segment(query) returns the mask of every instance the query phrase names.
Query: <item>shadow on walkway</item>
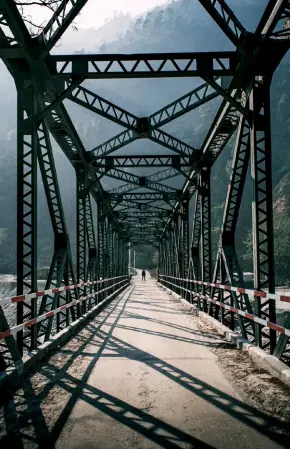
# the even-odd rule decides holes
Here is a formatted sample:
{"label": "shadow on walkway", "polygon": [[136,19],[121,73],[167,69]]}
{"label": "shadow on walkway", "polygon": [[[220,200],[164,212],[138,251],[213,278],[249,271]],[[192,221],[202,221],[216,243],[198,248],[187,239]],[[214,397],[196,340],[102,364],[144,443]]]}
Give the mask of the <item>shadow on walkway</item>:
{"label": "shadow on walkway", "polygon": [[[0,449],[21,449],[28,448],[53,449],[76,403],[80,399],[125,425],[166,449],[179,448],[182,441],[188,448],[215,449],[209,445],[181,430],[103,391],[88,384],[89,377],[100,357],[122,357],[127,359],[140,361],[189,391],[209,402],[219,409],[284,446],[289,447],[288,438],[284,436],[285,424],[244,403],[222,392],[218,389],[194,377],[188,373],[155,356],[136,347],[114,336],[113,331],[117,327],[158,335],[165,338],[178,338],[170,334],[144,330],[118,324],[120,317],[125,314],[125,309],[130,298],[130,290],[126,290],[117,301],[111,304],[99,317],[92,321],[67,344],[71,349],[60,349],[58,354],[62,364],[60,367],[55,366],[53,359],[46,361],[25,379],[21,387],[14,395],[12,399],[4,404],[2,409],[5,429],[0,440]],[[65,400],[56,420],[52,426],[42,410],[43,402],[48,401],[55,387],[62,388],[68,395],[68,400]],[[87,357],[91,360],[79,379],[72,374],[73,366],[79,356]],[[36,370],[40,374],[44,384],[42,389],[37,389],[33,380]],[[150,318],[151,321],[179,329],[191,331],[186,328]],[[114,354],[103,354],[105,348],[114,352]],[[85,351],[93,346],[97,346],[95,352]],[[187,338],[180,341],[198,342]],[[108,330],[101,330],[105,323]],[[108,318],[113,322],[109,324]],[[147,316],[142,318],[148,320]]]}

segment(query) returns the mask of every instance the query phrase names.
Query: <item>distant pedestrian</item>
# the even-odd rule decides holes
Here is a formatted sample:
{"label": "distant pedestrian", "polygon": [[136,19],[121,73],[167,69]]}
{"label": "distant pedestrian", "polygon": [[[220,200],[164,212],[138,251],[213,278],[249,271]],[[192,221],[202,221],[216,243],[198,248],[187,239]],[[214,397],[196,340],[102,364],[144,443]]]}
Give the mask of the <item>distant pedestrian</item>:
{"label": "distant pedestrian", "polygon": [[145,270],[142,270],[142,281],[146,281],[145,276],[146,278],[146,274]]}

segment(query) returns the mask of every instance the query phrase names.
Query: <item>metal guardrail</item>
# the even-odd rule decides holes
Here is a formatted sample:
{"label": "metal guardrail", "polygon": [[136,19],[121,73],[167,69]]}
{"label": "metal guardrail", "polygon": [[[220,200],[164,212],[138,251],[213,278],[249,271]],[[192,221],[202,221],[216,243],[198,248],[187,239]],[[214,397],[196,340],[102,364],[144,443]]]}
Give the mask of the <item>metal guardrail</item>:
{"label": "metal guardrail", "polygon": [[[56,328],[54,334],[55,337],[62,331],[67,328],[98,304],[103,301],[109,296],[120,290],[130,284],[130,279],[128,275],[120,276],[64,286],[50,289],[37,291],[32,293],[4,298],[0,299],[0,311],[5,323],[5,313],[7,309],[1,309],[5,305],[12,305],[21,302],[28,301],[51,294],[57,294],[66,291],[77,291],[77,296],[72,301],[64,303],[47,312],[17,324],[9,327],[7,325],[0,331],[0,345],[6,343],[6,353],[11,356],[5,359],[10,363],[6,363],[6,367],[0,366],[0,371],[12,365],[17,361],[21,361],[21,354],[17,347],[16,338],[19,332],[33,328],[43,321],[57,317],[61,312],[68,311],[73,307],[86,303],[87,300],[95,297],[94,305],[89,302],[82,312],[80,307],[79,309],[80,313],[70,316],[64,326],[60,329]],[[81,296],[78,293],[78,289],[87,286],[95,286],[95,290]],[[38,340],[35,349],[42,343],[42,339]]]}
{"label": "metal guardrail", "polygon": [[[180,281],[191,283],[208,287],[212,287],[235,292],[242,294],[246,294],[252,297],[257,297],[275,300],[278,301],[286,302],[290,303],[290,296],[286,295],[273,294],[268,292],[249,289],[239,287],[235,287],[221,284],[215,283],[206,282],[180,278],[164,275],[159,275],[160,278],[169,278]],[[196,292],[190,291],[192,294]],[[178,287],[180,286],[175,286]]]}
{"label": "metal guardrail", "polygon": [[[71,301],[72,302],[63,305],[51,311],[18,325],[14,326],[3,332],[0,332],[0,340],[16,334],[22,330],[30,327],[53,316],[54,316],[61,312],[70,308],[75,305],[79,304],[91,297],[97,296],[106,292],[110,289],[117,287],[125,281],[127,277],[125,276],[119,276],[121,277],[110,278],[105,280],[99,281],[88,282],[54,289],[46,290],[34,293],[29,295],[31,297],[37,297],[42,296],[49,293],[55,293],[83,286],[88,285],[100,284],[105,281],[111,281],[120,278],[124,279],[114,284],[102,289],[84,296],[81,296],[79,299]],[[26,296],[26,301],[28,295],[23,295],[21,296],[11,297],[11,302],[18,302],[24,300],[23,296]]]}
{"label": "metal guardrail", "polygon": [[59,293],[63,291],[73,290],[74,289],[87,286],[100,284],[101,285],[107,282],[122,278],[126,278],[128,276],[124,275],[120,276],[111,278],[106,278],[95,281],[85,282],[77,284],[73,284],[66,286],[38,291],[22,295],[14,296],[9,297],[0,299],[0,306],[4,306],[10,303],[22,302],[30,299],[37,298],[41,297],[47,294],[52,294]]}
{"label": "metal guardrail", "polygon": [[274,330],[280,334],[290,337],[290,329],[283,327],[271,322],[268,318],[264,319],[253,314],[217,300],[217,299],[205,294],[201,293],[171,282],[167,278],[175,281],[196,284],[203,286],[224,290],[231,291],[241,294],[246,294],[254,298],[265,299],[290,303],[290,296],[273,294],[266,292],[246,289],[244,288],[230,286],[214,283],[205,282],[179,278],[160,274],[158,280],[163,286],[163,283],[168,284],[173,291],[173,288],[181,290],[207,301],[209,303],[214,304],[220,308],[224,309],[245,319],[255,322],[264,327]]}

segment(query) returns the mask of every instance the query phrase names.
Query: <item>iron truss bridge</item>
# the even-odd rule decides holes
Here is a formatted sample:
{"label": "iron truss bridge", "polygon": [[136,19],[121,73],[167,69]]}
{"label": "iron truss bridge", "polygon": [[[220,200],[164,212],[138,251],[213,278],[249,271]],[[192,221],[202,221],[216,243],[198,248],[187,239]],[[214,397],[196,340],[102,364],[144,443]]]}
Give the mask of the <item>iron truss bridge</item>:
{"label": "iron truss bridge", "polygon": [[[14,80],[17,91],[17,293],[15,297],[0,299],[0,370],[5,371],[9,366],[21,363],[23,355],[33,350],[106,299],[128,285],[128,249],[135,245],[146,244],[155,246],[159,252],[158,281],[233,329],[239,329],[243,337],[278,357],[283,357],[289,338],[289,322],[283,328],[276,323],[276,300],[290,300],[275,294],[272,206],[271,160],[270,89],[273,74],[289,48],[289,0],[270,0],[254,32],[246,30],[224,0],[199,0],[216,24],[234,45],[234,51],[151,54],[110,54],[52,55],[51,51],[86,3],[86,0],[63,0],[39,36],[31,36],[13,0],[0,0],[0,56]],[[201,81],[198,87],[147,117],[139,117],[82,86],[86,79],[119,79],[151,77],[198,77]],[[211,168],[235,132],[236,136],[231,176],[226,194],[218,249],[214,262],[211,255]],[[243,277],[236,254],[235,233],[247,171],[250,164],[253,186],[252,211],[254,291],[245,290]],[[77,260],[73,261],[51,144],[53,137],[75,170],[77,185]],[[221,104],[200,148],[196,148],[163,131],[161,127],[217,97],[221,98]],[[64,100],[68,100],[123,127],[123,132],[93,148],[85,149],[65,107]],[[54,233],[54,251],[44,291],[37,291],[37,171],[39,167]],[[161,153],[125,155],[116,151],[139,139],[148,139],[161,146]],[[4,312],[6,304],[15,304],[16,325],[10,327]],[[109,177],[119,180],[117,188],[105,191],[103,180]],[[98,214],[98,230],[94,229],[91,201],[96,201]],[[182,178],[181,189],[174,188],[171,182],[174,177]],[[194,217],[189,216],[189,201],[194,201]],[[137,175],[142,168],[151,172],[144,176]]]}

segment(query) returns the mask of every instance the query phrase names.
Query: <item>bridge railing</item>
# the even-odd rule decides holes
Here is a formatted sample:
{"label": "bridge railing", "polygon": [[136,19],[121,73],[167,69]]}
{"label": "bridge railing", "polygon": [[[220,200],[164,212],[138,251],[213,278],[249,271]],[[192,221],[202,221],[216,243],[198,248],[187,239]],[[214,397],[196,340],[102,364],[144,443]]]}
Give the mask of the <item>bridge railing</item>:
{"label": "bridge railing", "polygon": [[[270,293],[266,292],[232,286],[181,278],[159,274],[158,278],[158,282],[172,291],[182,296],[189,302],[194,305],[200,310],[205,312],[217,319],[218,315],[214,310],[220,309],[230,314],[243,321],[243,324],[248,325],[256,324],[265,330],[272,329],[278,333],[278,339],[283,337],[286,340],[290,338],[290,327],[284,327],[270,321],[267,316],[257,316],[253,307],[251,312],[244,307],[245,302],[244,297],[247,296],[251,300],[284,302],[290,304],[290,296]],[[225,315],[221,314],[221,321],[232,330],[237,330],[235,327],[235,320],[231,319],[223,319]],[[244,337],[248,338],[253,344],[257,344],[254,331],[252,339],[250,334],[246,333]],[[279,350],[275,350],[273,355],[279,357],[283,354],[283,349]],[[226,300],[223,295],[224,291],[232,294]],[[233,301],[233,295],[236,295],[236,302]],[[285,341],[284,349],[286,347],[287,341]]]}
{"label": "bridge railing", "polygon": [[[3,329],[3,326],[0,327],[0,344],[7,344],[8,352],[10,347],[11,357],[11,361],[16,361],[20,359],[13,354],[11,342],[11,338],[15,339],[15,348],[18,333],[32,328],[47,320],[52,319],[62,313],[67,313],[67,327],[81,317],[110,296],[119,292],[129,285],[130,279],[128,275],[124,275],[115,277],[100,279],[98,280],[63,286],[45,290],[40,290],[32,293],[4,298],[0,299],[0,313],[5,316],[9,309],[9,315],[14,314],[16,320],[16,309],[11,311],[11,307],[17,303],[31,300],[36,298],[40,299],[46,295],[57,294],[68,291],[75,292],[74,299],[70,296],[70,301],[63,303],[63,298],[59,301],[57,307],[43,314],[38,314],[33,318]],[[78,292],[84,287],[90,287],[90,292],[80,296]],[[57,336],[58,332],[56,324],[52,328],[51,335]],[[38,346],[49,338],[38,338]],[[0,375],[8,366],[0,366]],[[73,309],[78,310],[77,314],[69,313]],[[66,327],[62,327],[61,332]],[[81,305],[86,307],[79,307]]]}

